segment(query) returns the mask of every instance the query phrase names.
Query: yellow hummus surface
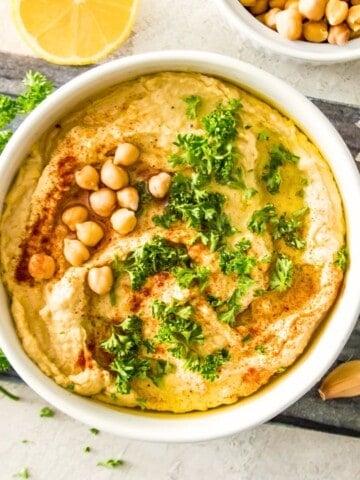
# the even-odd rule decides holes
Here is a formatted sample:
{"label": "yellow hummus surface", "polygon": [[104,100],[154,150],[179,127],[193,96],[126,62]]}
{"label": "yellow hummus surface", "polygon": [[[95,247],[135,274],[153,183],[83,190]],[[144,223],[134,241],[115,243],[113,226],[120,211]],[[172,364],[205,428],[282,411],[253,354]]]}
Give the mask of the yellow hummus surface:
{"label": "yellow hummus surface", "polygon": [[[234,402],[255,392],[280,371],[293,364],[308,344],[315,330],[335,301],[344,274],[334,263],[335,255],[345,243],[345,226],[340,197],[330,169],[317,149],[294,124],[275,109],[247,92],[222,80],[199,74],[181,73],[162,73],[136,79],[119,85],[84,104],[53,127],[38,141],[25,161],[7,197],[1,221],[1,259],[2,277],[10,296],[12,312],[18,333],[29,357],[48,375],[64,388],[122,406],[137,407],[140,399],[143,407],[154,410],[180,412],[203,410]],[[258,192],[247,198],[243,190],[212,183],[207,187],[226,196],[224,211],[237,231],[225,241],[232,247],[243,237],[251,241],[250,253],[259,261],[252,272],[254,284],[244,296],[234,325],[222,324],[208,299],[210,295],[226,301],[236,285],[236,278],[221,273],[217,251],[212,252],[200,241],[192,242],[195,232],[185,224],[178,224],[166,229],[155,225],[151,218],[163,212],[168,200],[152,200],[137,213],[137,225],[134,231],[123,237],[110,228],[108,219],[102,220],[106,235],[99,245],[91,250],[91,258],[80,267],[71,267],[63,257],[63,241],[72,235],[60,219],[65,206],[81,203],[88,207],[87,192],[80,192],[74,181],[74,173],[88,163],[98,168],[113,155],[117,144],[130,141],[140,149],[140,159],[128,169],[132,186],[164,170],[172,175],[183,167],[172,167],[167,159],[178,150],[174,144],[178,133],[204,134],[201,119],[221,103],[225,104],[232,99],[240,99],[243,107],[238,111],[241,118],[235,143],[245,186]],[[115,384],[115,373],[110,369],[111,357],[101,349],[101,342],[110,336],[112,325],[119,325],[128,315],[138,315],[142,321],[144,338],[155,340],[160,323],[153,318],[152,305],[155,299],[165,302],[192,302],[196,322],[201,325],[205,341],[196,348],[202,356],[221,349],[227,349],[230,358],[217,370],[218,378],[212,381],[187,368],[185,359],[174,357],[166,345],[158,345],[154,352],[143,351],[144,357],[171,362],[172,368],[157,386],[149,378],[133,379],[129,394],[118,393]],[[181,288],[173,274],[161,271],[149,278],[140,290],[132,291],[128,275],[122,275],[115,285],[116,304],[112,304],[109,294],[98,296],[90,290],[86,281],[88,269],[95,266],[111,265],[115,256],[121,261],[137,248],[152,240],[156,235],[186,246],[189,256],[198,264],[210,270],[209,285],[202,291],[196,286]],[[253,234],[247,226],[254,211],[262,208],[271,202],[280,213],[290,214],[302,208],[308,208],[301,234],[307,245],[302,249],[293,249],[281,239],[274,240],[267,231],[260,235]],[[283,179],[279,194],[271,195],[265,188],[261,176],[271,146],[281,144],[300,158],[296,165],[287,164],[280,168]],[[270,290],[269,283],[275,252],[287,255],[295,263],[292,286],[283,292]],[[56,272],[51,280],[37,282],[30,277],[26,269],[29,256],[40,251],[52,255],[56,263]],[[197,94],[202,100],[196,119],[187,118],[184,97]]]}

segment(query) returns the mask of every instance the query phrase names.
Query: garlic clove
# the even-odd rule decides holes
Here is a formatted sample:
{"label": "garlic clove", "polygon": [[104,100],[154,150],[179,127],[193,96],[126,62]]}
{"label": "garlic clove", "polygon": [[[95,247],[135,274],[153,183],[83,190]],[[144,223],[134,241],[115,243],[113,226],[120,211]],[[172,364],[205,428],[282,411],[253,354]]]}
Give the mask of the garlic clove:
{"label": "garlic clove", "polygon": [[353,360],[342,364],[341,364],[328,374],[323,381],[318,391],[322,399],[326,400],[334,398],[349,397],[360,395],[360,360]]}

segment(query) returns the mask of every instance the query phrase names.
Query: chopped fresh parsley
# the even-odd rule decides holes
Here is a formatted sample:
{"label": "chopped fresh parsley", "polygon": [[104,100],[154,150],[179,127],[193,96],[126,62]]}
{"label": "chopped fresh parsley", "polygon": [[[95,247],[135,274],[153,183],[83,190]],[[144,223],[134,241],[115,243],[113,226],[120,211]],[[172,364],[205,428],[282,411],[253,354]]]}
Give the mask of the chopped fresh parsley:
{"label": "chopped fresh parsley", "polygon": [[270,288],[277,291],[282,292],[288,289],[292,285],[293,277],[293,262],[286,256],[282,254],[279,254],[270,278]]}
{"label": "chopped fresh parsley", "polygon": [[124,461],[121,459],[107,459],[109,460],[99,462],[98,461],[97,466],[100,466],[108,468],[115,468],[124,464]]}
{"label": "chopped fresh parsley", "polygon": [[257,138],[258,140],[263,141],[269,140],[270,137],[269,136],[267,132],[266,131],[262,131],[258,133]]}
{"label": "chopped fresh parsley", "polygon": [[220,184],[225,184],[231,187],[244,189],[245,187],[242,177],[242,172],[240,168],[236,166],[238,154],[236,150],[234,141],[237,135],[237,129],[241,122],[238,111],[241,107],[240,101],[236,99],[231,99],[227,105],[219,104],[216,108],[201,120],[204,130],[203,135],[189,133],[177,135],[177,139],[174,143],[178,148],[178,152],[172,155],[169,159],[170,164],[174,166],[181,165],[190,166],[196,174],[196,180],[198,185],[204,185],[208,183],[213,179]]}
{"label": "chopped fresh parsley", "polygon": [[152,218],[155,224],[164,228],[168,228],[178,221],[182,221],[199,232],[198,237],[204,245],[208,246],[213,252],[221,242],[223,238],[234,233],[234,229],[231,225],[228,216],[222,211],[222,207],[226,200],[225,196],[217,192],[213,192],[197,187],[193,179],[187,177],[180,173],[174,175],[170,191],[169,203],[165,208],[163,214]]}
{"label": "chopped fresh parsley", "polygon": [[154,300],[152,307],[152,311],[154,318],[161,321],[156,338],[159,342],[168,346],[168,350],[172,353],[175,358],[188,358],[195,344],[204,343],[204,336],[202,332],[202,327],[192,319],[194,312],[193,307],[189,304],[175,304],[169,305],[159,300]]}
{"label": "chopped fresh parsley", "polygon": [[11,368],[11,366],[9,362],[1,348],[0,349],[0,372],[8,372]]}
{"label": "chopped fresh parsley", "polygon": [[93,427],[91,429],[90,427],[90,432],[94,435],[98,435],[100,432],[97,428]]}
{"label": "chopped fresh parsley", "polygon": [[211,382],[216,380],[219,376],[218,372],[222,365],[231,358],[226,349],[221,349],[202,358],[196,350],[196,346],[203,344],[205,339],[202,331],[202,327],[193,320],[194,310],[191,304],[182,304],[174,303],[169,305],[157,299],[153,304],[152,309],[154,318],[160,321],[160,324],[156,339],[167,346],[169,351],[177,358],[184,359],[185,361],[184,367],[192,371],[200,373],[203,378]]}
{"label": "chopped fresh parsley", "polygon": [[198,285],[201,292],[206,288],[209,280],[210,270],[203,266],[197,266],[195,265],[190,268],[186,267],[179,267],[174,270],[174,274],[180,287],[185,288],[190,288],[194,283]]}
{"label": "chopped fresh parsley", "polygon": [[31,111],[45,99],[53,90],[53,86],[52,82],[48,80],[45,76],[38,72],[32,72],[31,70],[26,73],[23,83],[26,88],[25,92],[17,97],[17,104],[18,112],[25,114]]}
{"label": "chopped fresh parsley", "polygon": [[2,128],[9,124],[16,116],[18,112],[17,101],[11,97],[1,94],[0,95],[0,128]]}
{"label": "chopped fresh parsley", "polygon": [[251,334],[247,333],[249,334],[245,335],[242,339],[242,342],[246,344],[246,343],[250,342],[252,338]]}
{"label": "chopped fresh parsley", "polygon": [[[48,96],[53,91],[53,84],[44,76],[38,72],[27,71],[23,83],[26,88],[25,91],[16,98],[0,94],[0,128],[3,128],[8,125],[19,115],[26,114],[32,110]],[[13,133],[11,130],[2,130],[0,133],[0,154]]]}
{"label": "chopped fresh parsley", "polygon": [[348,254],[347,248],[348,247],[344,246],[337,252],[335,257],[334,264],[335,265],[339,268],[344,271],[346,268],[347,264]]}
{"label": "chopped fresh parsley", "polygon": [[20,397],[17,396],[10,392],[2,386],[0,384],[0,392],[1,392],[5,395],[13,400],[17,401],[20,400]]}
{"label": "chopped fresh parsley", "polygon": [[49,407],[46,406],[42,408],[40,412],[40,417],[53,417],[55,415],[55,411]]}
{"label": "chopped fresh parsley", "polygon": [[20,472],[15,475],[16,478],[23,479],[29,479],[30,477],[30,476],[29,472],[27,468],[23,468]]}
{"label": "chopped fresh parsley", "polygon": [[219,264],[221,269],[223,273],[228,274],[234,273],[240,276],[245,275],[250,275],[253,269],[257,262],[256,258],[250,255],[245,254],[249,248],[250,248],[251,244],[249,240],[243,239],[235,245],[235,249],[230,249],[227,245],[223,245],[218,249],[219,259]]}
{"label": "chopped fresh parsley", "polygon": [[219,321],[228,325],[232,326],[236,323],[236,318],[242,307],[241,301],[243,294],[243,288],[238,287],[240,288],[236,288],[228,299],[220,303],[216,309]]}
{"label": "chopped fresh parsley", "polygon": [[133,315],[127,317],[121,324],[114,326],[110,337],[101,343],[103,350],[113,355],[113,359],[109,366],[110,370],[116,374],[115,385],[118,392],[122,394],[128,394],[131,389],[131,380],[148,378],[152,380],[155,385],[159,386],[163,376],[170,371],[172,367],[167,361],[142,357],[140,353],[140,348],[143,344],[142,333],[142,320],[138,317]]}
{"label": "chopped fresh parsley", "polygon": [[89,446],[87,446],[83,448],[84,453],[89,453],[91,451],[91,447]]}
{"label": "chopped fresh parsley", "polygon": [[254,211],[248,223],[249,230],[256,234],[260,234],[264,233],[267,225],[271,218],[276,217],[277,213],[275,206],[271,203],[267,203],[262,209]]}
{"label": "chopped fresh parsley", "polygon": [[255,347],[255,351],[260,354],[263,355],[266,353],[266,347],[265,347],[262,345],[258,345]]}
{"label": "chopped fresh parsley", "polygon": [[212,382],[219,378],[219,370],[226,362],[230,360],[230,355],[227,349],[223,348],[219,350],[202,358],[196,355],[188,360],[186,366],[192,371],[200,373],[202,377],[211,382]]}
{"label": "chopped fresh parsley", "polygon": [[286,244],[292,247],[297,249],[301,249],[305,247],[306,241],[299,237],[299,230],[301,230],[303,226],[303,218],[306,213],[310,210],[306,207],[298,210],[288,217],[286,213],[282,214],[281,216],[277,216],[273,217],[270,221],[273,227],[272,235],[275,240],[281,238],[285,241]]}
{"label": "chopped fresh parsley", "polygon": [[269,225],[271,233],[274,240],[283,239],[287,245],[297,249],[301,249],[305,247],[306,241],[300,238],[299,232],[303,229],[303,220],[305,215],[310,210],[306,207],[302,208],[289,215],[285,213],[278,215],[277,211],[274,205],[268,202],[263,209],[254,211],[248,223],[248,227],[254,234],[262,234]]}
{"label": "chopped fresh parsley", "polygon": [[[174,244],[159,236],[155,236],[150,243],[148,242],[135,249],[133,252],[129,253],[124,262],[120,262],[116,255],[111,265],[115,280],[118,279],[121,273],[125,272],[129,274],[131,283],[132,290],[139,290],[144,284],[149,277],[163,271],[168,271],[180,266],[187,266],[189,259],[185,246],[178,244]],[[115,288],[112,289],[111,296],[112,302],[115,303]]]}
{"label": "chopped fresh parsley", "polygon": [[202,100],[200,96],[196,95],[190,95],[183,98],[184,102],[187,104],[186,115],[189,119],[195,119],[197,116],[197,111],[200,106],[202,102]]}
{"label": "chopped fresh parsley", "polygon": [[280,171],[280,167],[284,165],[286,162],[295,164],[299,161],[299,157],[295,155],[289,150],[281,144],[276,146],[272,146],[269,152],[270,158],[269,162],[264,166],[261,176],[261,179],[265,182],[266,188],[270,194],[274,195],[279,192],[282,179]]}

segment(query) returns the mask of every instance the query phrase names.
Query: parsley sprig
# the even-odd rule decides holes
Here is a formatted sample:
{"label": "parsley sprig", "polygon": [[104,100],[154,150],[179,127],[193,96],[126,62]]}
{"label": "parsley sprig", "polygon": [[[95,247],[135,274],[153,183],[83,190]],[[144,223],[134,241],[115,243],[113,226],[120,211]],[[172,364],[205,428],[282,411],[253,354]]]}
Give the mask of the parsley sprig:
{"label": "parsley sprig", "polygon": [[157,299],[153,304],[152,311],[154,318],[160,321],[160,324],[156,339],[160,342],[168,346],[168,350],[172,353],[174,357],[185,360],[184,368],[200,373],[203,378],[211,382],[216,380],[219,376],[219,371],[222,365],[230,359],[229,352],[224,348],[214,352],[205,356],[201,356],[197,351],[196,346],[204,343],[205,339],[201,325],[193,321],[194,309],[192,305],[188,303],[184,304],[174,303],[169,305]]}
{"label": "parsley sprig", "polygon": [[0,349],[0,372],[8,372],[11,368],[11,366],[9,362],[1,348]]}
{"label": "parsley sprig", "polygon": [[279,192],[282,181],[280,167],[286,163],[290,163],[295,164],[299,161],[299,157],[294,154],[288,149],[281,144],[271,147],[269,152],[270,160],[264,167],[261,175],[261,179],[265,182],[266,188],[270,194],[274,195]]}
{"label": "parsley sprig", "polygon": [[[204,130],[204,135],[189,133],[177,135],[177,139],[174,143],[178,148],[178,152],[170,156],[169,163],[173,166],[183,165],[191,167],[196,174],[196,180],[198,185],[204,185],[208,183],[213,179],[217,182],[235,188],[245,189],[241,168],[236,166],[238,155],[235,145],[235,141],[241,120],[238,112],[242,105],[238,99],[231,99],[226,106],[220,103],[211,113],[201,119]],[[192,108],[186,112],[196,116]],[[189,106],[196,107],[194,99]]]}
{"label": "parsley sprig", "polygon": [[[14,98],[6,95],[0,94],[0,128],[3,128],[10,124],[18,115],[23,115],[28,113],[34,109],[38,105],[53,91],[53,84],[45,76],[40,73],[29,70],[26,74],[23,83],[26,89],[16,98]],[[8,129],[0,131],[0,152],[1,152],[12,135],[12,130]]]}
{"label": "parsley sprig", "polygon": [[148,378],[152,380],[155,385],[159,386],[164,375],[173,369],[170,363],[160,359],[158,360],[142,356],[140,348],[144,343],[142,335],[142,322],[139,316],[132,315],[127,317],[121,324],[114,326],[111,334],[109,338],[101,343],[103,350],[113,355],[113,359],[109,366],[110,370],[116,374],[115,385],[118,392],[122,394],[128,394],[131,389],[131,380]]}
{"label": "parsley sprig", "polygon": [[276,260],[275,265],[270,278],[270,289],[278,291],[283,292],[289,288],[292,284],[293,280],[293,261],[283,254],[279,254],[278,258]]}
{"label": "parsley sprig", "polygon": [[305,247],[306,241],[300,237],[300,233],[304,225],[304,217],[309,211],[308,207],[305,207],[298,210],[289,215],[286,213],[279,215],[276,208],[272,203],[267,203],[262,209],[254,211],[248,223],[249,230],[258,235],[264,233],[267,227],[270,227],[270,232],[274,240],[283,239],[287,245],[296,249],[301,249]]}
{"label": "parsley sprig", "polygon": [[153,223],[164,228],[170,228],[175,222],[183,222],[195,229],[199,232],[198,237],[204,245],[208,246],[212,252],[218,247],[224,237],[231,235],[235,230],[231,225],[228,216],[223,212],[222,207],[226,200],[225,196],[219,193],[199,188],[193,178],[187,177],[180,173],[174,175],[170,191],[169,202],[161,215],[153,217]]}
{"label": "parsley sprig", "polygon": [[200,106],[202,102],[202,100],[200,96],[196,95],[190,95],[183,98],[184,102],[187,104],[186,115],[189,119],[195,119],[197,116],[197,111]]}

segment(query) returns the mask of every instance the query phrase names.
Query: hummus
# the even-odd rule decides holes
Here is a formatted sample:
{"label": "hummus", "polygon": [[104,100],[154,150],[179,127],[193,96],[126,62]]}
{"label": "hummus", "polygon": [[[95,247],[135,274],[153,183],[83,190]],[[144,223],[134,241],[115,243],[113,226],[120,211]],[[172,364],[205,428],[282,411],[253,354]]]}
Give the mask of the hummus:
{"label": "hummus", "polygon": [[[42,136],[32,149],[7,196],[1,220],[1,275],[11,300],[11,311],[25,351],[43,372],[64,388],[117,405],[175,412],[204,410],[233,402],[252,394],[296,361],[335,302],[344,274],[338,257],[345,245],[345,225],[340,197],[330,169],[315,146],[289,119],[250,93],[217,78],[192,73],[161,73],[122,83],[79,107]],[[140,156],[126,161],[117,158],[119,145],[134,145]],[[85,216],[69,224],[63,213],[74,207],[80,207]],[[130,186],[140,205],[129,206],[119,192]],[[87,239],[85,222],[95,223],[100,234],[94,241]],[[79,181],[89,165],[93,183]],[[106,212],[98,209],[97,202],[118,197],[108,203]]]}

